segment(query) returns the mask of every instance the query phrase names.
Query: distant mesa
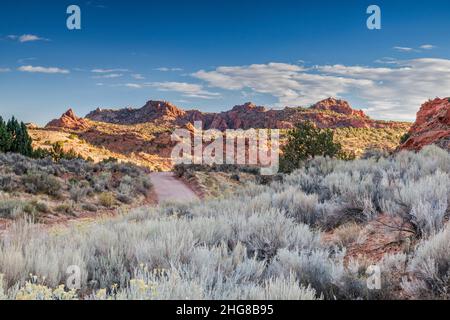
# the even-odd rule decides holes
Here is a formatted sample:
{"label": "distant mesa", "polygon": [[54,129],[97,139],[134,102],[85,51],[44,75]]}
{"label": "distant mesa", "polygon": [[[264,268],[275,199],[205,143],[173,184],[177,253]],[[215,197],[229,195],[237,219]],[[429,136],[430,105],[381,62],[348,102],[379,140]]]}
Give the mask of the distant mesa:
{"label": "distant mesa", "polygon": [[74,130],[82,130],[87,129],[90,127],[89,123],[86,119],[80,118],[76,116],[72,109],[70,109],[64,113],[59,119],[55,119],[49,122],[46,126],[46,128],[58,128]]}
{"label": "distant mesa", "polygon": [[442,148],[446,149],[450,151],[450,98],[437,98],[423,104],[417,114],[416,121],[411,128],[408,134],[409,138],[401,145],[400,149],[413,150],[419,150],[426,145],[435,144]]}

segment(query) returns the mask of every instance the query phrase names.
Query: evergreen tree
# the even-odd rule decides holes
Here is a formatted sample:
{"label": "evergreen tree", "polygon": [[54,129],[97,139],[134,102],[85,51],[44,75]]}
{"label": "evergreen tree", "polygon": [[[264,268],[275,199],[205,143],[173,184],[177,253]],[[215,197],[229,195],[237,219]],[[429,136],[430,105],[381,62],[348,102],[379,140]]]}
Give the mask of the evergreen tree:
{"label": "evergreen tree", "polygon": [[11,136],[11,143],[8,151],[6,152],[19,153],[20,148],[18,140],[19,130],[20,132],[20,126],[18,122],[15,118],[14,116],[8,121],[7,126],[7,130]]}
{"label": "evergreen tree", "polygon": [[5,152],[19,153],[28,156],[32,156],[33,152],[32,145],[32,140],[28,133],[27,127],[23,122],[19,122],[13,117],[5,124],[4,120],[0,117],[0,151]]}
{"label": "evergreen tree", "polygon": [[334,134],[332,130],[328,129],[319,129],[312,123],[307,121],[296,125],[296,127],[288,132],[288,141],[283,150],[283,155],[280,162],[281,170],[284,172],[291,172],[301,166],[305,161],[317,156],[338,157],[341,153],[341,145],[334,142]]}
{"label": "evergreen tree", "polygon": [[12,140],[12,138],[7,128],[6,124],[1,116],[0,117],[0,152],[8,152],[10,148]]}
{"label": "evergreen tree", "polygon": [[26,156],[32,156],[33,151],[32,144],[32,140],[28,133],[28,130],[26,126],[22,121],[20,124],[20,131],[19,139],[20,153]]}

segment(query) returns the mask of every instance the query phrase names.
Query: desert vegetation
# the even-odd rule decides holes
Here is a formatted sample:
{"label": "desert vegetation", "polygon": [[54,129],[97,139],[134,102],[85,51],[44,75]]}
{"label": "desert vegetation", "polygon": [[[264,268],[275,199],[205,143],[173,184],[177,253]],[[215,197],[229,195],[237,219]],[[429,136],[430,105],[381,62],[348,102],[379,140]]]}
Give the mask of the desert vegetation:
{"label": "desert vegetation", "polygon": [[331,129],[322,129],[318,128],[311,122],[303,122],[297,124],[295,128],[287,132],[287,141],[283,148],[283,153],[280,162],[280,168],[284,173],[289,173],[302,166],[307,161],[318,156],[334,158],[348,159],[355,158],[349,155],[343,153],[341,143],[335,142],[334,133]]}
{"label": "desert vegetation", "polygon": [[[167,204],[157,207],[142,207],[123,215],[80,227],[59,228],[45,232],[38,227],[19,221],[0,239],[0,272],[3,278],[0,297],[11,299],[292,299],[413,299],[421,298],[448,299],[450,266],[450,230],[448,225],[450,180],[450,154],[432,145],[417,153],[403,151],[393,156],[346,161],[317,157],[280,181],[275,181],[268,185],[255,184],[232,196],[187,204]],[[64,290],[67,266],[78,265],[81,271],[81,290],[75,291]],[[381,271],[381,288],[372,290],[367,287],[367,266],[377,264]],[[368,238],[363,236],[378,223],[382,223],[394,239],[386,244],[372,232]],[[368,241],[378,241],[383,255],[375,255],[364,247]]]}
{"label": "desert vegetation", "polygon": [[[160,135],[167,136],[167,128],[163,129],[156,126],[146,124],[140,125],[117,125],[92,122],[96,126],[87,131],[57,130],[54,128],[32,128],[28,130],[30,135],[33,140],[33,147],[38,151],[37,156],[43,153],[44,157],[49,153],[53,153],[55,146],[61,145],[64,152],[69,155],[75,154],[77,157],[90,160],[91,159],[97,162],[110,158],[115,158],[123,162],[129,162],[142,167],[146,167],[153,171],[157,171],[162,169],[169,170],[171,166],[171,162],[168,157],[170,150],[163,154],[159,154],[158,143],[156,137]],[[167,150],[167,137],[159,144]]]}
{"label": "desert vegetation", "polygon": [[382,151],[386,153],[394,151],[407,133],[409,126],[404,126],[389,128],[356,128],[348,127],[333,129],[335,142],[341,144],[343,152],[350,154],[353,154],[357,157],[362,157],[366,153],[375,150]]}
{"label": "desert vegetation", "polygon": [[83,212],[96,212],[102,209],[116,207],[122,204],[140,203],[146,197],[151,187],[148,171],[132,164],[120,163],[112,159],[96,163],[83,160],[75,157],[71,159],[60,158],[55,162],[55,158],[34,159],[17,154],[3,152],[0,156],[0,218],[6,219],[31,218],[37,221],[57,215],[76,215]]}
{"label": "desert vegetation", "polygon": [[249,183],[263,184],[278,178],[273,176],[264,176],[260,175],[260,168],[254,166],[225,164],[221,165],[216,164],[210,165],[188,164],[176,164],[173,169],[176,176],[180,179],[186,181],[189,185],[193,187],[202,198],[219,197],[226,197],[238,192]]}

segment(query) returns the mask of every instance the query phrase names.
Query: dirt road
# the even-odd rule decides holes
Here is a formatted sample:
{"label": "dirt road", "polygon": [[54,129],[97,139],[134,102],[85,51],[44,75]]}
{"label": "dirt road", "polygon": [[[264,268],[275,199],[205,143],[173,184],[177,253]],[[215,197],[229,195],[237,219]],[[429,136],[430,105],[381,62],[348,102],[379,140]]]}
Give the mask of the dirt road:
{"label": "dirt road", "polygon": [[197,195],[187,186],[181,181],[175,178],[174,174],[171,172],[155,172],[150,175],[153,185],[154,190],[157,196],[159,203],[168,201],[181,202],[188,202],[198,200]]}

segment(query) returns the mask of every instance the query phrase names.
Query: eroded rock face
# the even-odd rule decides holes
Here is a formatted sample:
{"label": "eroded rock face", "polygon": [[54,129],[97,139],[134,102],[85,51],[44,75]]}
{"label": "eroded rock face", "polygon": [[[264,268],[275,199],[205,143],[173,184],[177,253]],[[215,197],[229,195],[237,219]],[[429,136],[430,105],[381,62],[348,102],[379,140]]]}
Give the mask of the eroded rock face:
{"label": "eroded rock face", "polygon": [[420,150],[426,145],[435,144],[450,151],[450,98],[441,99],[437,98],[423,104],[418,112],[416,121],[409,131],[410,138],[400,147],[400,149],[413,150]]}
{"label": "eroded rock face", "polygon": [[159,101],[148,101],[144,107],[137,109],[130,108],[117,110],[105,109],[98,109],[88,114],[87,118],[95,121],[118,124],[136,124],[148,122],[152,122],[162,125],[185,127],[188,122],[201,121],[204,129],[215,129],[219,130],[261,128],[284,129],[293,128],[297,123],[308,120],[314,122],[318,127],[325,128],[353,127],[358,128],[392,128],[406,125],[403,123],[372,120],[360,110],[354,110],[346,101],[330,98],[319,102],[310,108],[299,108],[267,109],[262,106],[258,106],[250,102],[240,105],[234,106],[231,110],[218,113],[207,113],[196,110],[185,111],[167,102]]}
{"label": "eroded rock face", "polygon": [[76,116],[72,109],[70,109],[64,113],[59,119],[55,119],[50,122],[46,125],[46,128],[60,128],[74,130],[83,130],[89,128],[89,124],[87,120],[80,118]]}
{"label": "eroded rock face", "polygon": [[339,100],[334,98],[328,98],[317,103],[312,106],[311,109],[326,111],[332,111],[337,113],[364,118],[368,118],[362,110],[356,110],[352,109],[348,102],[343,100]]}

